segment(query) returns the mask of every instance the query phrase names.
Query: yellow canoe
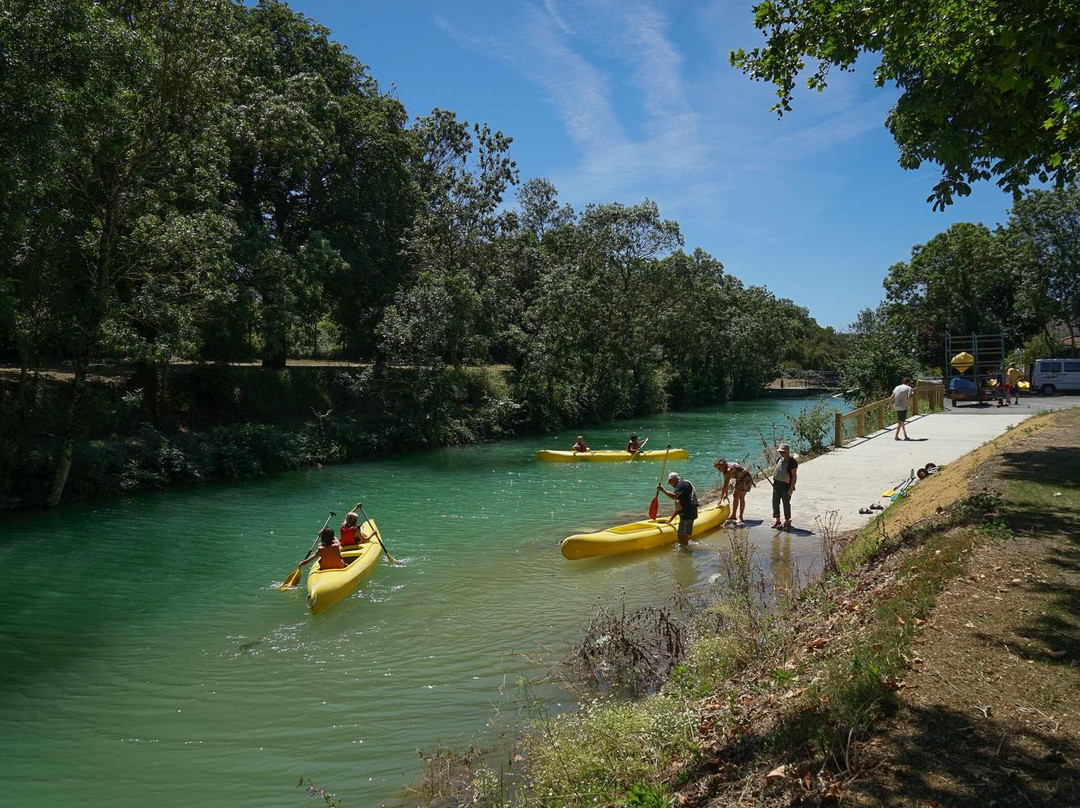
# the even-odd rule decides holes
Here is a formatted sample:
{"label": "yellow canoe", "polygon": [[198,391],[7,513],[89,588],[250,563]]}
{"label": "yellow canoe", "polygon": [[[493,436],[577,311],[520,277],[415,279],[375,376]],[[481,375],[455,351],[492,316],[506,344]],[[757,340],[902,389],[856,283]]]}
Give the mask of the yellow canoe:
{"label": "yellow canoe", "polygon": [[594,461],[660,460],[664,460],[666,452],[667,460],[683,460],[688,458],[688,451],[684,449],[673,449],[667,450],[646,450],[633,454],[624,450],[598,450],[586,452],[580,452],[557,450],[540,450],[535,453],[538,460],[553,462]]}
{"label": "yellow canoe", "polygon": [[[594,533],[572,535],[564,539],[560,545],[562,554],[566,559],[573,560],[651,548],[674,542],[678,539],[677,533],[678,517],[669,525],[666,519],[646,520],[618,526]],[[693,526],[692,537],[697,538],[720,526],[730,515],[730,504],[719,502],[699,509],[699,515]]]}
{"label": "yellow canoe", "polygon": [[342,550],[342,556],[347,566],[343,569],[322,570],[317,559],[307,577],[307,603],[314,615],[322,613],[339,603],[355,591],[359,585],[375,568],[382,552],[382,547],[378,540],[369,540],[377,534],[374,521],[369,519],[360,526],[360,535],[369,541]]}

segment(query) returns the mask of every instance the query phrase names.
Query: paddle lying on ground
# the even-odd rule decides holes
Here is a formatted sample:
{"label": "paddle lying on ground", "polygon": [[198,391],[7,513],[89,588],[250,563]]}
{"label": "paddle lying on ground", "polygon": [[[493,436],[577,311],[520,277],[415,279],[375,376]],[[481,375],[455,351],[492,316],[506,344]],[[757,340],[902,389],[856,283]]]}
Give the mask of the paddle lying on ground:
{"label": "paddle lying on ground", "polygon": [[372,527],[375,533],[375,537],[382,548],[389,562],[395,564],[399,562],[389,553],[382,539],[376,524],[368,517],[361,504],[359,502],[357,506],[364,518]]}
{"label": "paddle lying on ground", "polygon": [[668,444],[665,451],[660,478],[658,485],[658,489],[655,493],[649,507],[649,519],[654,521],[657,517],[659,504],[658,499],[659,491],[659,487],[662,483],[664,479],[664,472],[666,469],[667,455],[672,445]]}
{"label": "paddle lying on ground", "polygon": [[[278,588],[283,591],[294,588],[299,581],[301,574],[301,566],[298,564],[297,568],[292,572]],[[306,559],[313,551],[320,540],[318,534],[315,540],[305,555]],[[328,526],[330,521],[336,514],[331,511],[320,532]]]}
{"label": "paddle lying on ground", "polygon": [[899,482],[892,488],[886,491],[882,491],[881,497],[890,497],[905,484],[915,477],[914,468],[910,473],[909,477]]}

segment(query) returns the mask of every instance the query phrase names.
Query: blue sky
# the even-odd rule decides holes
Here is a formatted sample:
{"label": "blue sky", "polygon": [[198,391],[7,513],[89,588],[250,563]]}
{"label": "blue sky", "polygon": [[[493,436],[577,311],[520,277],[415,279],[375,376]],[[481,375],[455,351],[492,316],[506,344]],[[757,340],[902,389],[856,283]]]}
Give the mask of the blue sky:
{"label": "blue sky", "polygon": [[554,182],[562,200],[581,210],[587,203],[657,201],[662,216],[679,222],[688,251],[699,246],[721,261],[728,273],[807,307],[820,324],[845,329],[863,308],[876,306],[883,296],[881,282],[891,264],[908,260],[912,249],[958,221],[981,222],[991,227],[1006,220],[1012,200],[987,182],[941,214],[925,202],[938,175],[932,165],[907,173],[896,164],[897,149],[883,122],[896,92],[873,87],[870,65],[859,64],[854,74],[836,74],[825,94],[803,91],[782,120],[769,111],[774,99],[772,86],[753,82],[727,64],[729,49],[759,45],[749,0],[472,0],[400,0],[396,3],[295,0],[289,6],[325,25],[416,118],[439,106],[471,122],[485,122],[515,139],[510,150],[523,180],[543,176]]}

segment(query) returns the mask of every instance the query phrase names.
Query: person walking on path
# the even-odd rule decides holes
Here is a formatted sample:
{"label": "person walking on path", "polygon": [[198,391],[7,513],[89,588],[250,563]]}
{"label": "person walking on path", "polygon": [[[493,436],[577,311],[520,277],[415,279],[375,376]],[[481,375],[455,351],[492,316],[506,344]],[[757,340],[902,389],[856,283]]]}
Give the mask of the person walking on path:
{"label": "person walking on path", "polygon": [[727,461],[722,458],[717,458],[714,462],[714,467],[723,477],[723,485],[721,495],[721,503],[727,499],[729,484],[734,482],[732,490],[732,503],[729,521],[734,520],[737,528],[744,526],[745,502],[746,493],[755,485],[752,473],[739,463]]}
{"label": "person walking on path", "polygon": [[[791,506],[790,501],[796,487],[798,461],[790,454],[790,446],[782,442],[777,448],[779,459],[774,469],[772,481],[773,487],[772,505],[774,521],[773,529],[791,530]],[[783,507],[784,521],[781,523],[781,504]]]}
{"label": "person walking on path", "polygon": [[900,434],[903,433],[903,440],[910,440],[906,431],[906,419],[910,401],[914,391],[910,385],[912,380],[906,376],[900,385],[894,388],[890,401],[896,414],[897,424],[894,440],[901,440]]}
{"label": "person walking on path", "polygon": [[668,484],[672,486],[673,491],[669,491],[659,484],[656,489],[671,499],[676,500],[672,516],[668,520],[669,524],[678,514],[679,518],[678,531],[678,540],[680,544],[686,544],[691,537],[693,524],[698,515],[698,502],[694,486],[687,480],[682,480],[677,472],[671,472],[668,476]]}
{"label": "person walking on path", "polygon": [[1005,373],[1008,386],[1006,393],[1007,400],[1011,393],[1013,399],[1013,403],[1018,405],[1019,401],[1018,396],[1021,373],[1014,363],[1009,363]]}

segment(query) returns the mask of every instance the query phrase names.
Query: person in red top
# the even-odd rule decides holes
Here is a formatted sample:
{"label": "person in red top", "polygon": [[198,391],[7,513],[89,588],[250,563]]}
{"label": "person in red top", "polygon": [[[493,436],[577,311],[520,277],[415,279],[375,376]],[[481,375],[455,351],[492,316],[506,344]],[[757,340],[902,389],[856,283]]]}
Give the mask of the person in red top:
{"label": "person in red top", "polygon": [[321,530],[319,536],[321,544],[315,551],[301,562],[297,567],[302,567],[318,558],[320,569],[324,570],[331,569],[344,569],[346,565],[341,554],[341,545],[336,536],[333,528],[327,527]]}
{"label": "person in red top", "polygon": [[369,540],[363,534],[360,528],[358,511],[361,507],[361,503],[357,503],[351,511],[346,514],[345,519],[340,528],[340,542],[343,547],[353,546],[364,543]]}
{"label": "person in red top", "polygon": [[573,447],[573,451],[579,453],[583,453],[591,451],[585,442],[583,435],[578,435],[575,443]]}

